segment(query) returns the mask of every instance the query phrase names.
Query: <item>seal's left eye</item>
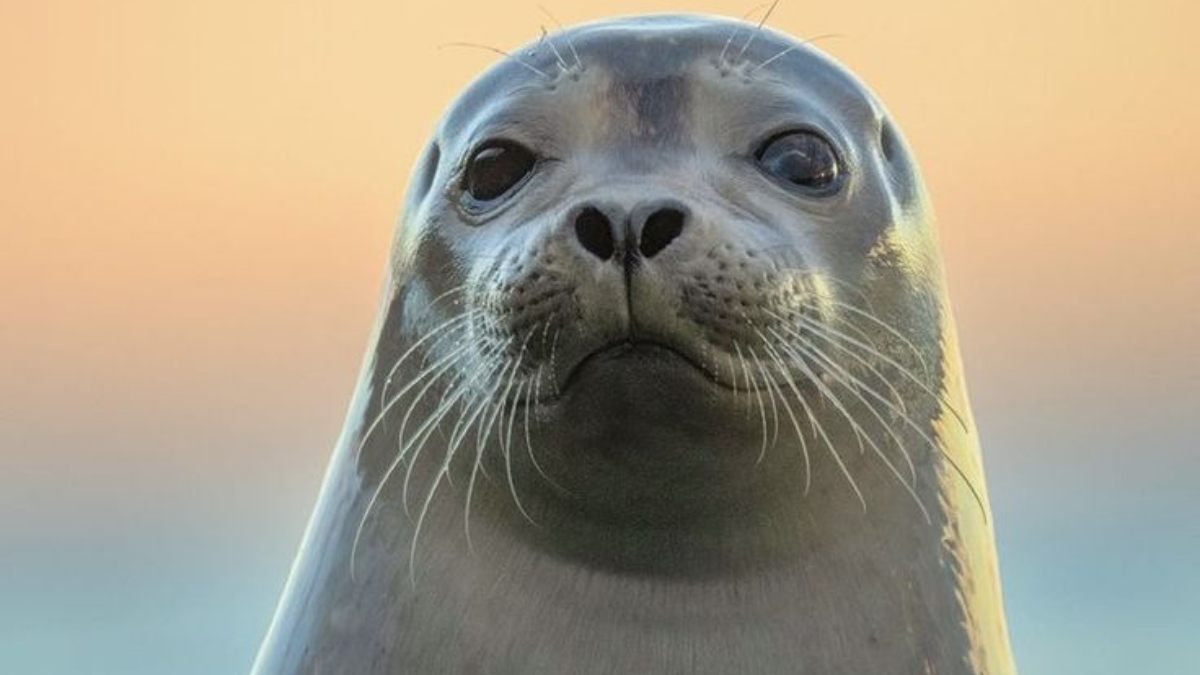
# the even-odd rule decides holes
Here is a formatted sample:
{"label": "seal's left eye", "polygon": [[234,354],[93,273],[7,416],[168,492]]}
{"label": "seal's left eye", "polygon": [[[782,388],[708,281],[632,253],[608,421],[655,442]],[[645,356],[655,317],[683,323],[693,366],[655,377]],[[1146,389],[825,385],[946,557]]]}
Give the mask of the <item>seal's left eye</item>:
{"label": "seal's left eye", "polygon": [[754,155],[761,169],[770,175],[788,184],[823,191],[828,190],[836,184],[840,173],[840,168],[837,155],[831,143],[818,134],[807,131],[794,131],[774,136],[766,141]]}
{"label": "seal's left eye", "polygon": [[488,141],[475,151],[468,161],[463,178],[463,186],[470,197],[478,201],[489,201],[500,197],[520,183],[532,170],[537,160],[533,152],[520,144],[505,140]]}

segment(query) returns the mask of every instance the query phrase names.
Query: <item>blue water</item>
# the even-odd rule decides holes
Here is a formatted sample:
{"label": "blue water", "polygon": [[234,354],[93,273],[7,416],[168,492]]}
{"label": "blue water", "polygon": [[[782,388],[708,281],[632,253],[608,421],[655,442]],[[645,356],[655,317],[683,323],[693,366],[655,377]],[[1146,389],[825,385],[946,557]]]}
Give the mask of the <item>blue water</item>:
{"label": "blue water", "polygon": [[1200,635],[1200,530],[1193,505],[1191,518],[1176,509],[1149,509],[1121,512],[1101,511],[1098,518],[1047,519],[1016,524],[1001,531],[1000,544],[1010,631],[1020,671],[1028,675],[1043,673],[1059,675],[1200,675],[1200,653],[1196,643]]}
{"label": "blue water", "polygon": [[[304,519],[296,514],[286,523],[240,524],[233,536],[223,522],[192,521],[185,527],[146,532],[75,534],[51,542],[47,533],[0,542],[0,675],[210,675],[247,672],[283,582]],[[1155,499],[1129,507],[1096,494],[1093,508],[1083,502],[1059,509],[998,509],[998,526],[1010,626],[1018,663],[1024,675],[1200,674],[1200,582],[1200,530],[1192,497],[1182,493],[1175,499]]]}
{"label": "blue water", "polygon": [[152,540],[96,541],[75,533],[70,542],[38,546],[15,556],[6,555],[0,571],[0,674],[93,675],[209,675],[247,672],[286,573],[283,550],[267,552],[209,535],[183,541],[157,537]]}

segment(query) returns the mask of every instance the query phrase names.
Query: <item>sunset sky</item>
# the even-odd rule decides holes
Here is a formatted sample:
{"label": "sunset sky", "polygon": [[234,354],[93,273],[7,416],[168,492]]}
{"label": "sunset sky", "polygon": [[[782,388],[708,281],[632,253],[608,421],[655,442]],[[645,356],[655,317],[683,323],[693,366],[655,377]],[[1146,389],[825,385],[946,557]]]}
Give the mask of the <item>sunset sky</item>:
{"label": "sunset sky", "polygon": [[[288,570],[349,400],[375,311],[387,250],[410,168],[442,111],[465,84],[499,57],[482,50],[438,47],[465,40],[510,49],[537,38],[547,15],[528,2],[3,0],[0,4],[0,616],[0,673],[207,675],[248,671]],[[819,46],[859,74],[884,99],[917,155],[935,204],[967,373],[988,472],[1016,659],[1024,674],[1199,673],[1200,579],[1200,301],[1200,3],[1158,0],[1124,5],[1092,1],[887,2],[783,0],[769,24],[800,37],[837,33]],[[545,4],[566,24],[620,14],[681,11],[741,16],[754,2],[550,1]]]}

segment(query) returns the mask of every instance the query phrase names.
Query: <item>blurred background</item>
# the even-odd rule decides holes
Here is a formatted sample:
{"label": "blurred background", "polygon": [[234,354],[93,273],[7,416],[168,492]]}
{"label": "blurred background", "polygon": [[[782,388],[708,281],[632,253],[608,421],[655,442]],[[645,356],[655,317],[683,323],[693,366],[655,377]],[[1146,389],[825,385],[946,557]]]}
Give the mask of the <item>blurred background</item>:
{"label": "blurred background", "polygon": [[[482,50],[438,48],[464,40],[513,50],[551,24],[535,2],[185,1],[0,0],[0,674],[240,674],[249,668],[289,569],[352,390],[374,314],[390,237],[410,168],[442,110],[473,76],[499,58]],[[769,24],[799,36],[840,33],[821,47],[856,71],[887,103],[916,151],[938,210],[940,231],[993,498],[1010,626],[1023,674],[1200,673],[1200,494],[1199,490],[1200,322],[1200,49],[1195,35],[1200,5],[1186,0],[1147,0],[1130,7],[1092,0],[937,2],[783,0]],[[612,15],[679,10],[741,16],[755,1],[545,0],[566,24]]]}

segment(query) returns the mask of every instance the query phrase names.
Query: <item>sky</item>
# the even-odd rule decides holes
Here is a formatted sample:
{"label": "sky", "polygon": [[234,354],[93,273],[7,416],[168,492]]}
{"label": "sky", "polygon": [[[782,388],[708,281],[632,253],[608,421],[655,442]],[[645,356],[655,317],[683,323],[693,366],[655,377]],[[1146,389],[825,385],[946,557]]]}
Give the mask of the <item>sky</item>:
{"label": "sky", "polygon": [[[349,401],[375,312],[389,242],[411,167],[440,114],[463,86],[499,57],[484,50],[444,47],[458,41],[515,49],[552,24],[535,2],[181,1],[0,1],[0,483],[0,673],[129,675],[238,673],[248,670],[283,584]],[[1200,673],[1194,630],[1200,625],[1200,422],[1200,304],[1200,197],[1200,49],[1195,34],[1200,5],[1182,0],[1150,0],[1127,7],[1095,0],[817,3],[783,0],[769,25],[801,37],[838,33],[819,45],[862,77],[884,101],[913,147],[932,195],[989,482],[1015,656],[1023,674]],[[679,10],[741,16],[752,2],[550,1],[544,4],[566,24],[616,15]]]}

